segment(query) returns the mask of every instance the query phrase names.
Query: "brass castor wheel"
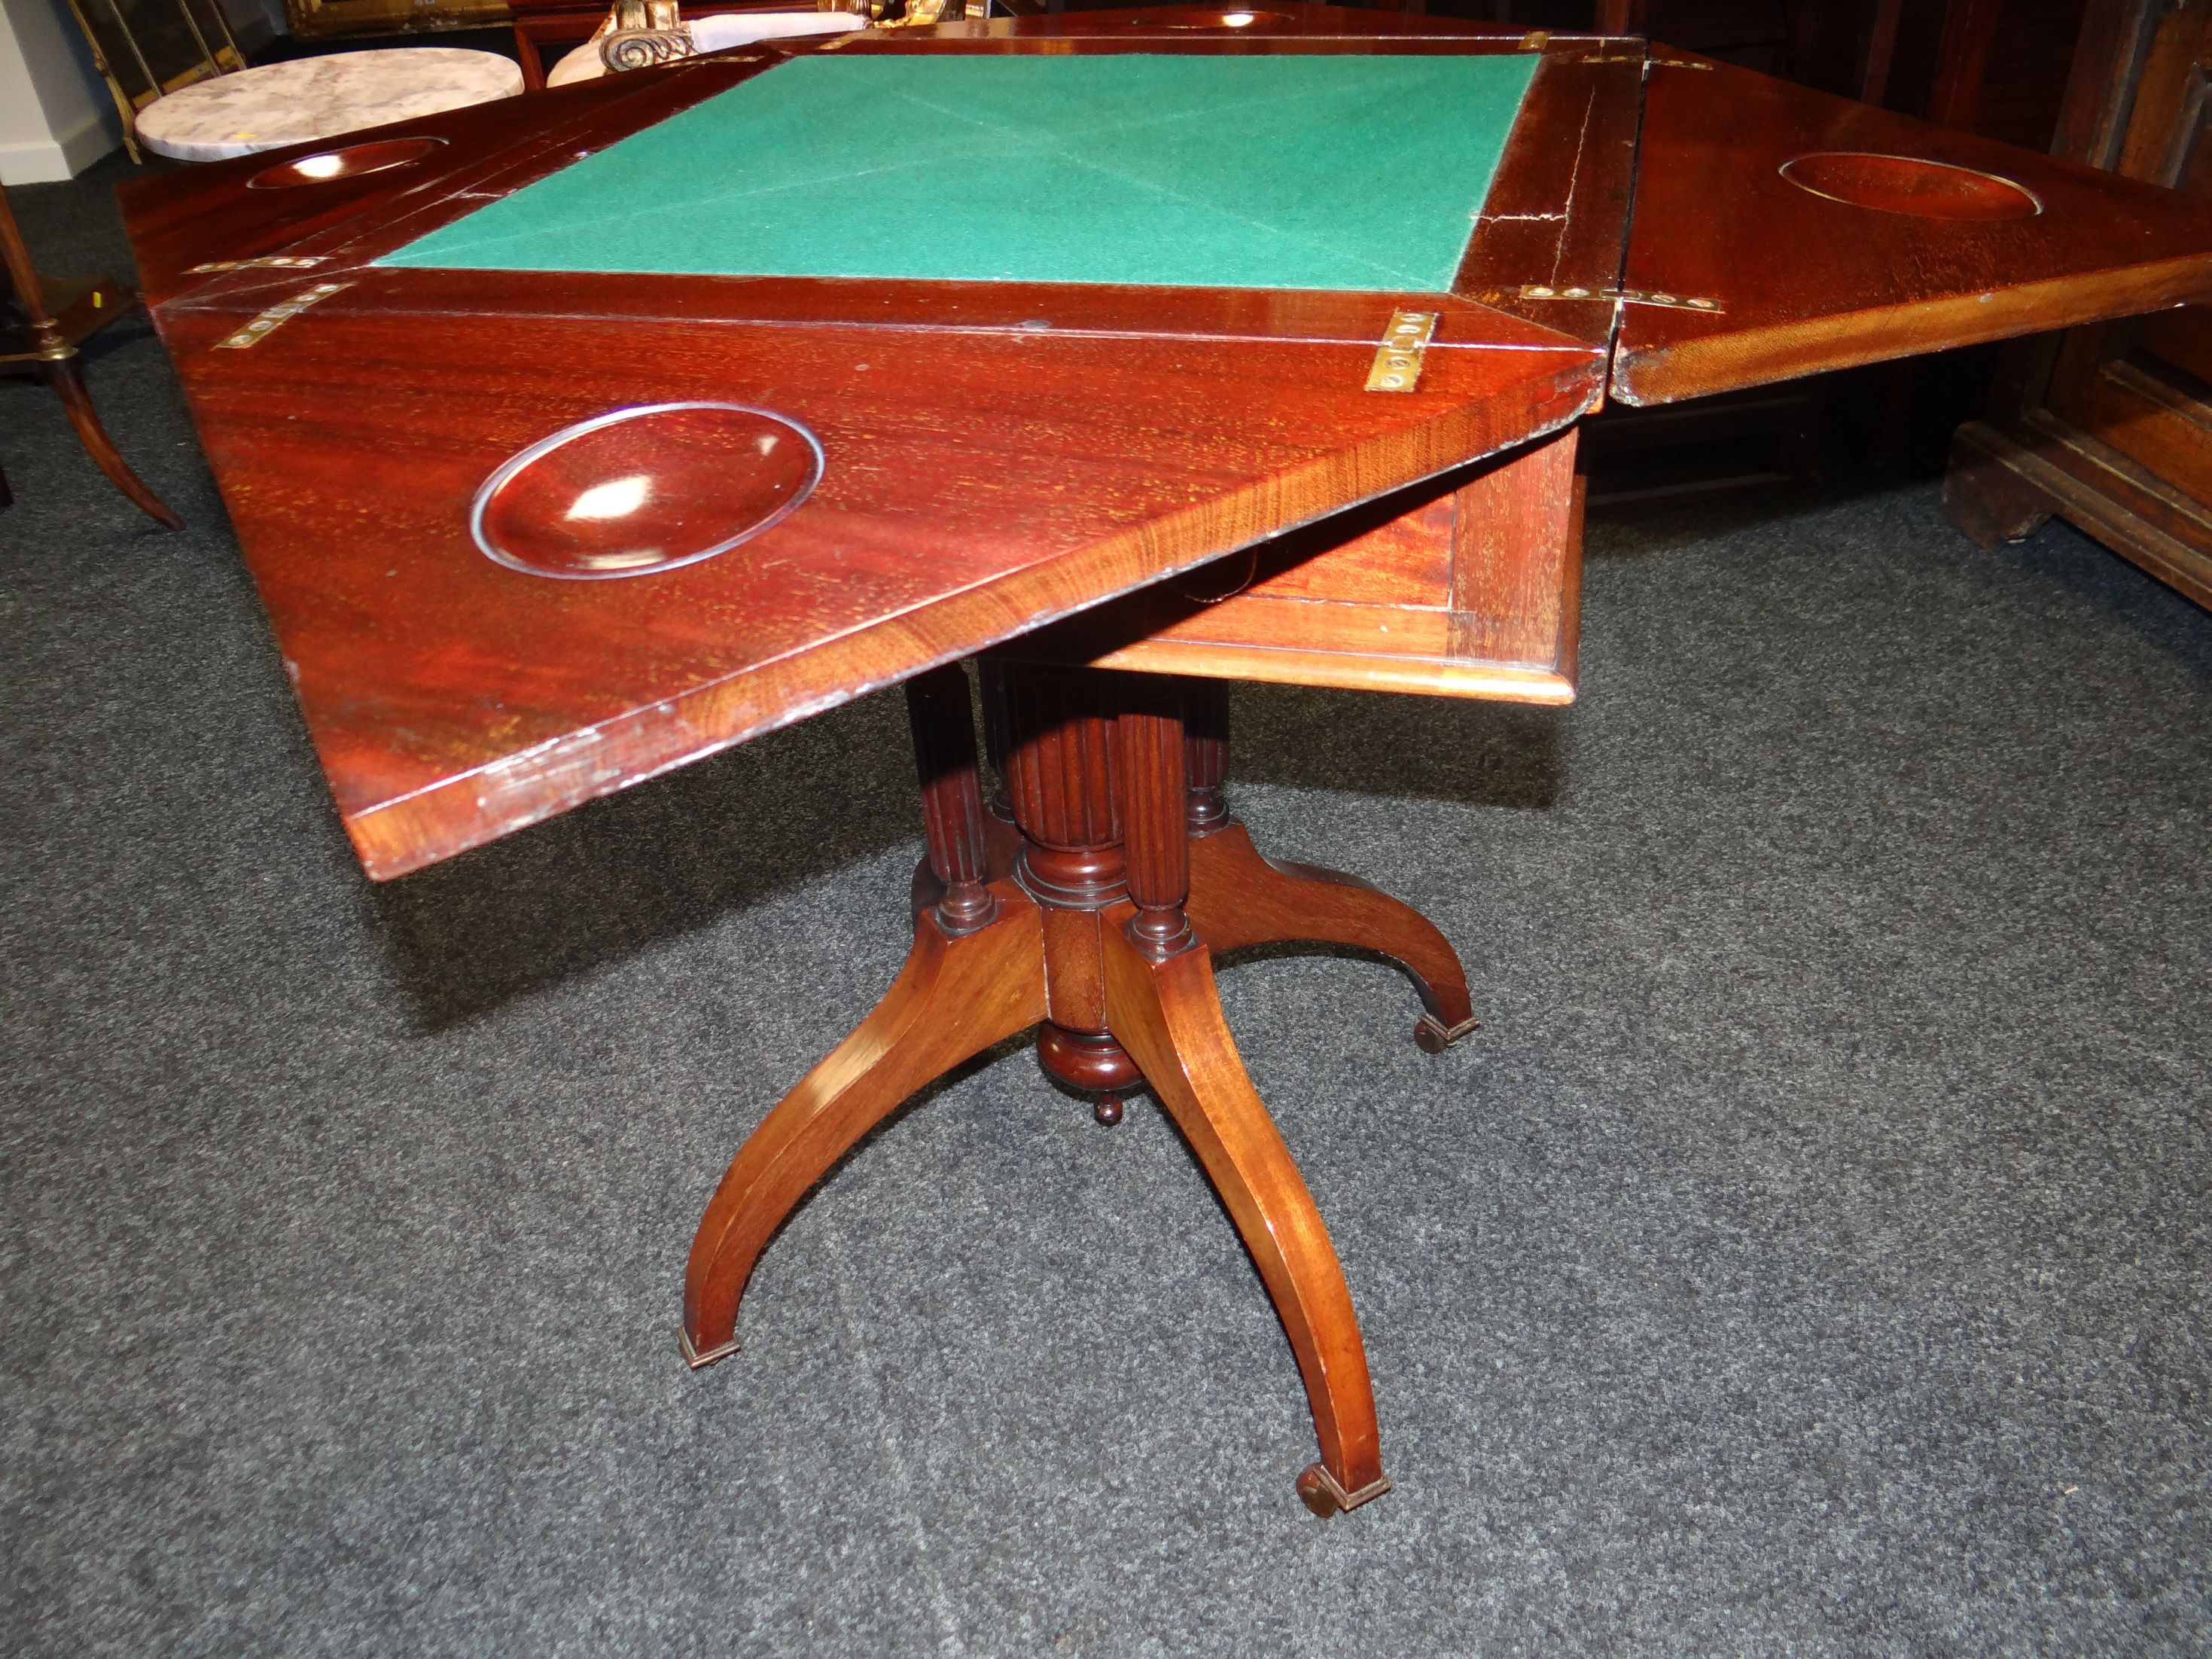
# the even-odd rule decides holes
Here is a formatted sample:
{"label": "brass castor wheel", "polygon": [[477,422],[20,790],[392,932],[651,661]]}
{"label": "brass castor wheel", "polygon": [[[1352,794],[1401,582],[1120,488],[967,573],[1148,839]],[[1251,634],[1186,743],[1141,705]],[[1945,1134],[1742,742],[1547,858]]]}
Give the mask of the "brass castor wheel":
{"label": "brass castor wheel", "polygon": [[689,1330],[679,1327],[678,1332],[680,1350],[687,1364],[693,1370],[703,1369],[739,1351],[740,1344],[734,1335],[724,1344],[702,1352],[695,1346]]}
{"label": "brass castor wheel", "polygon": [[1393,1483],[1384,1475],[1355,1492],[1347,1492],[1322,1464],[1316,1462],[1298,1476],[1296,1486],[1301,1501],[1316,1516],[1325,1519],[1339,1512],[1355,1509],[1391,1491]]}
{"label": "brass castor wheel", "polygon": [[1418,1046],[1430,1054],[1439,1054],[1462,1037],[1480,1028],[1480,1021],[1472,1017],[1456,1025],[1447,1027],[1432,1014],[1424,1012],[1415,1025],[1413,1035]]}
{"label": "brass castor wheel", "polygon": [[1335,1484],[1328,1480],[1322,1466],[1317,1463],[1303,1471],[1297,1480],[1297,1490],[1301,1501],[1317,1516],[1326,1519],[1339,1512],[1340,1507],[1332,1489]]}
{"label": "brass castor wheel", "polygon": [[1123,1120],[1125,1109],[1123,1101],[1120,1097],[1109,1095],[1097,1097],[1093,1103],[1093,1116],[1100,1125],[1110,1127],[1120,1124]]}

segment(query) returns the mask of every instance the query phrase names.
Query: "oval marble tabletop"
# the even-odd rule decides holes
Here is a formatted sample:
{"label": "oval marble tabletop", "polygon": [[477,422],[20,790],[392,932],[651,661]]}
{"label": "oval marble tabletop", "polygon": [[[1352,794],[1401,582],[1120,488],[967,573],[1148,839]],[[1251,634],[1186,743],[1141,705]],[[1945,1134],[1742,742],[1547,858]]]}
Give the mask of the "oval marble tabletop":
{"label": "oval marble tabletop", "polygon": [[159,99],[138,114],[136,131],[148,148],[166,156],[194,161],[225,160],[517,94],[524,88],[519,65],[495,52],[443,47],[351,51],[282,62],[198,82]]}

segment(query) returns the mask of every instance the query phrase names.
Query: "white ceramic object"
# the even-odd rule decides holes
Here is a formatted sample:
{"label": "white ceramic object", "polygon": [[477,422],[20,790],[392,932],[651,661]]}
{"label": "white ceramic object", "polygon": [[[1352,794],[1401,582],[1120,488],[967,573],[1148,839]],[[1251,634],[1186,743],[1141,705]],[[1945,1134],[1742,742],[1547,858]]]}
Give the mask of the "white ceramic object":
{"label": "white ceramic object", "polygon": [[156,153],[186,161],[213,161],[249,155],[514,95],[523,90],[520,67],[497,53],[454,48],[418,47],[358,51],[285,61],[196,82],[158,100],[137,114],[136,126],[140,141]]}
{"label": "white ceramic object", "polygon": [[[697,52],[702,54],[750,45],[762,40],[845,33],[867,27],[869,19],[850,12],[813,12],[726,14],[686,19]],[[607,72],[599,56],[599,41],[592,40],[565,54],[547,77],[546,86],[552,88],[595,78]]]}

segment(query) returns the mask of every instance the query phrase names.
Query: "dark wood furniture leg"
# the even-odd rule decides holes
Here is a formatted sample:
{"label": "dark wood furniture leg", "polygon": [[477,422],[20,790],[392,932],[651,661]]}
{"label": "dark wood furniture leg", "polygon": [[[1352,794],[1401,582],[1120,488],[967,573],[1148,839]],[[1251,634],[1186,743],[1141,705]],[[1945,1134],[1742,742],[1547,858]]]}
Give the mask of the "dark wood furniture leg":
{"label": "dark wood furniture leg", "polygon": [[[1594,10],[1593,27],[1595,33],[1607,36],[1643,35],[1645,32],[1648,0],[1598,0]],[[1500,21],[1506,21],[1501,10]]]}
{"label": "dark wood furniture leg", "polygon": [[514,25],[517,62],[522,74],[525,92],[544,90],[547,71],[542,47],[535,34],[519,19]]}
{"label": "dark wood furniture leg", "polygon": [[1249,1079],[1224,1019],[1212,975],[1210,926],[1240,942],[1280,937],[1339,941],[1393,955],[1413,971],[1442,1042],[1468,1028],[1464,976],[1450,948],[1416,912],[1343,876],[1267,864],[1219,798],[1227,737],[1220,686],[1170,678],[995,661],[986,664],[987,724],[1007,792],[1004,817],[984,805],[965,676],[951,667],[919,677],[908,686],[928,853],[915,881],[915,942],[905,967],[878,1008],[777,1106],[739,1151],[706,1211],[687,1271],[683,1350],[696,1367],[734,1352],[738,1301],[766,1241],[816,1181],[918,1087],[986,1048],[1034,1024],[1041,1066],[1054,1080],[1103,1100],[1101,1119],[1117,1121],[1125,1093],[1149,1085],[1199,1158],[1258,1267],[1291,1343],[1313,1414],[1322,1457],[1298,1478],[1300,1497],[1320,1514],[1356,1507],[1388,1491],[1358,1316],[1326,1229],[1288,1150]]}
{"label": "dark wood furniture leg", "polygon": [[[57,304],[49,302],[46,283],[35,270],[4,194],[0,189],[0,369],[35,373],[57,393],[82,444],[102,471],[135,506],[171,531],[182,531],[185,523],[129,469],[106,434],[92,404],[77,353],[81,340],[129,310],[136,297],[106,278],[60,285],[74,295]],[[0,485],[0,506],[10,499]]]}
{"label": "dark wood furniture leg", "polygon": [[1190,914],[1200,936],[1215,953],[1260,944],[1299,942],[1340,945],[1389,957],[1409,975],[1425,1009],[1415,1025],[1414,1038],[1426,1051],[1437,1054],[1477,1028],[1460,957],[1440,931],[1419,911],[1352,875],[1320,866],[1269,860],[1257,850],[1247,829],[1230,813],[1223,792],[1228,762],[1228,690],[1222,682],[1189,681],[1186,690],[1191,877]]}
{"label": "dark wood furniture leg", "polygon": [[[854,1145],[921,1086],[982,1050],[1038,1023],[1045,1016],[1042,933],[1036,907],[1009,883],[980,884],[981,814],[964,675],[951,667],[917,678],[908,692],[924,793],[929,867],[939,896],[917,909],[910,955],[890,991],[860,1025],[799,1082],[745,1142],[718,1187],[695,1237],[687,1272],[683,1342],[688,1363],[699,1367],[735,1351],[738,1302],[763,1247],[799,1200]],[[956,694],[958,715],[947,717]]]}
{"label": "dark wood furniture leg", "polygon": [[94,407],[80,362],[72,348],[70,355],[40,364],[40,375],[60,399],[68,417],[85,450],[107,478],[140,510],[171,531],[181,531],[185,526],[180,516],[161,501],[125,462],[103,427]]}
{"label": "dark wood furniture leg", "polygon": [[1261,1275],[1294,1350],[1312,1413],[1322,1457],[1298,1477],[1299,1496],[1319,1515],[1356,1507],[1391,1489],[1382,1468],[1371,1386],[1355,1312],[1327,1230],[1292,1158],[1246,1073],[1222,1014],[1208,951],[1183,908],[1189,882],[1185,740],[1177,684],[1155,680],[1133,689],[1117,722],[1129,896],[1101,915],[1107,1026],[1177,1124],[1224,1202]]}

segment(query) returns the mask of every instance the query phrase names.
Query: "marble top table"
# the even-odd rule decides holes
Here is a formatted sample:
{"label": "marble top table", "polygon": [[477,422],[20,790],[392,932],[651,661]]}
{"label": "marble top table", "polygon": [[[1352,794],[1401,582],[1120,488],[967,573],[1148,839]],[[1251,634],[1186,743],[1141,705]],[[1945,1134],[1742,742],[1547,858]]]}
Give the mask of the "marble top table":
{"label": "marble top table", "polygon": [[496,53],[454,48],[416,47],[358,51],[281,62],[200,82],[171,93],[146,107],[137,118],[137,136],[149,149],[164,155],[189,161],[213,161],[240,156],[514,95],[523,90],[522,72],[514,62]]}

